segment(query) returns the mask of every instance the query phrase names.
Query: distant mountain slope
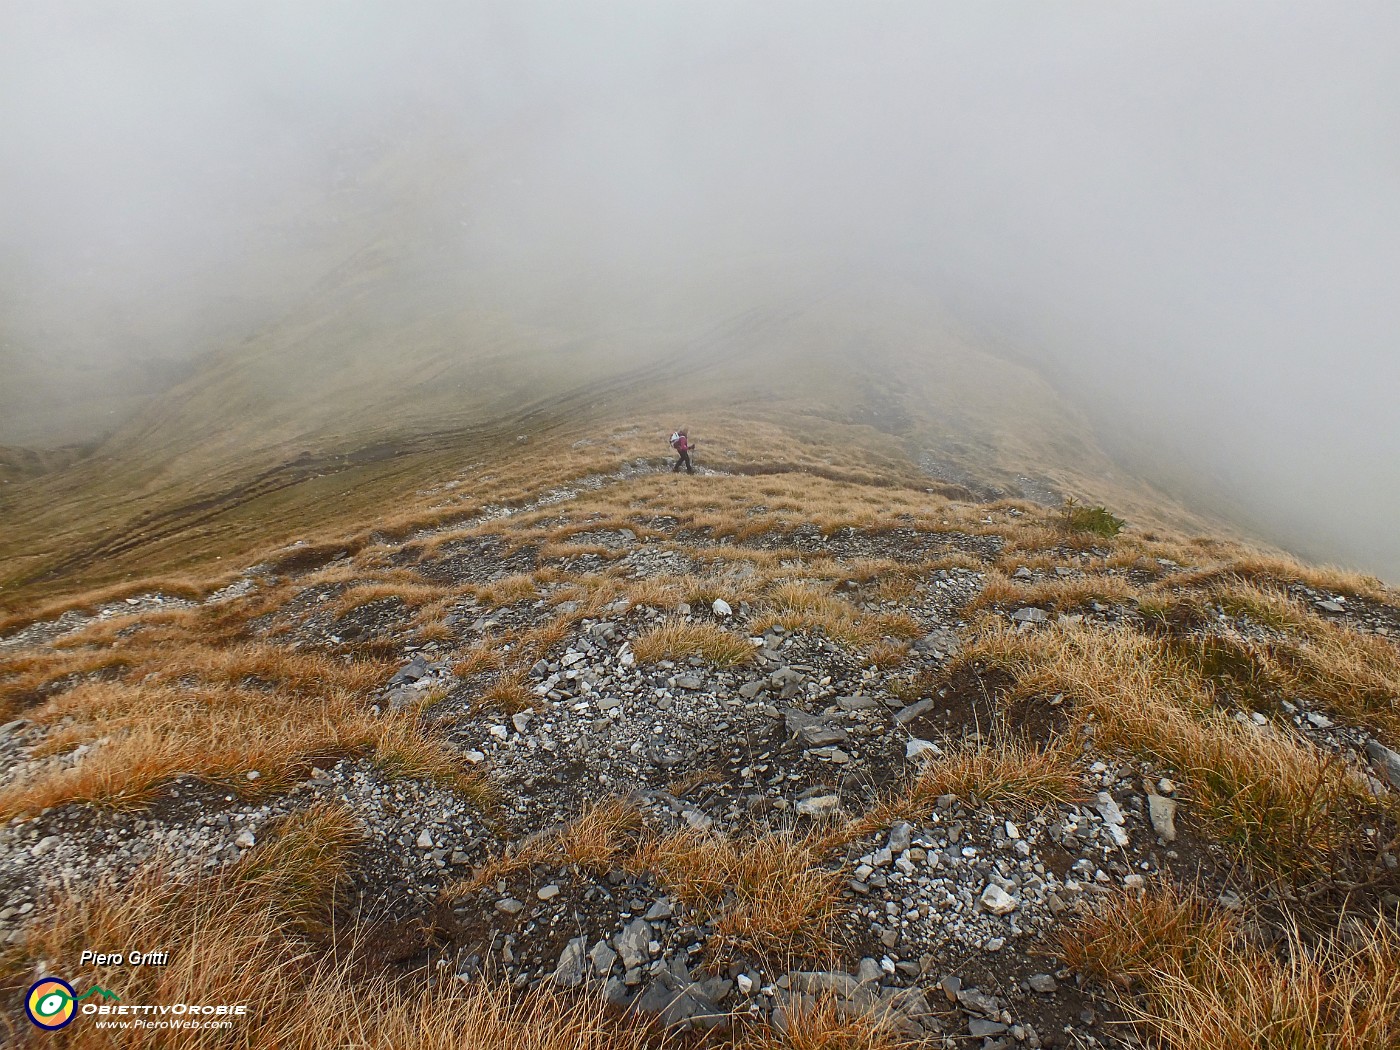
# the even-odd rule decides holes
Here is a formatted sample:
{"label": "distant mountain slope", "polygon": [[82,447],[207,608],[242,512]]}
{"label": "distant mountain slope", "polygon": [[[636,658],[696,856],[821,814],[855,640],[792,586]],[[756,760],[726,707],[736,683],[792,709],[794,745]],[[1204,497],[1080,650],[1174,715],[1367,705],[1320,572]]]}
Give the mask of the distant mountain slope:
{"label": "distant mountain slope", "polygon": [[[296,531],[353,511],[368,519],[376,509],[355,503],[366,480],[433,476],[442,463],[490,460],[523,435],[538,440],[556,433],[587,439],[591,426],[638,416],[688,422],[699,436],[714,430],[714,416],[781,423],[797,442],[816,427],[826,441],[868,452],[903,482],[953,483],[976,495],[1009,495],[1051,502],[1068,493],[1107,501],[1134,518],[1191,526],[1199,521],[1142,483],[1121,476],[1084,419],[1033,372],[968,346],[951,328],[931,331],[897,294],[870,310],[873,291],[814,285],[768,305],[715,295],[713,313],[663,325],[653,318],[613,314],[571,337],[539,318],[451,307],[444,289],[415,322],[407,317],[375,321],[384,287],[328,288],[299,316],[215,357],[187,379],[148,404],[86,457],[64,468],[5,486],[3,512],[9,522],[0,549],[10,601],[33,589],[70,589],[118,579],[134,556],[148,572],[224,550],[234,531],[260,535],[266,508],[247,505],[276,496],[278,527]],[[322,501],[327,483],[352,486],[330,507]],[[761,464],[770,449],[743,448],[745,459]],[[342,482],[317,481],[346,471]]]}
{"label": "distant mountain slope", "polygon": [[[224,554],[236,535],[294,532],[347,513],[374,514],[364,484],[430,480],[440,460],[490,460],[504,443],[565,428],[586,437],[590,421],[665,416],[705,431],[708,416],[784,421],[797,436],[816,419],[849,429],[838,441],[878,446],[884,468],[957,485],[979,495],[1007,494],[1051,502],[1068,493],[1109,501],[1134,518],[1194,527],[1202,520],[1121,471],[1103,450],[1086,417],[1031,368],[991,353],[893,265],[840,263],[801,248],[740,256],[686,246],[683,265],[658,244],[653,258],[616,257],[598,246],[558,257],[518,250],[501,212],[528,210],[528,190],[514,186],[512,173],[529,136],[513,126],[470,153],[438,142],[426,132],[343,159],[329,188],[291,187],[281,210],[243,238],[227,265],[164,288],[135,289],[118,340],[149,332],[167,369],[110,389],[112,427],[87,455],[54,471],[12,473],[0,492],[0,600],[9,606],[35,591],[72,589]],[[37,391],[44,376],[14,373]],[[588,236],[609,237],[604,216]],[[88,421],[104,412],[84,399]],[[470,188],[472,208],[456,204]],[[336,484],[317,480],[350,471]]]}

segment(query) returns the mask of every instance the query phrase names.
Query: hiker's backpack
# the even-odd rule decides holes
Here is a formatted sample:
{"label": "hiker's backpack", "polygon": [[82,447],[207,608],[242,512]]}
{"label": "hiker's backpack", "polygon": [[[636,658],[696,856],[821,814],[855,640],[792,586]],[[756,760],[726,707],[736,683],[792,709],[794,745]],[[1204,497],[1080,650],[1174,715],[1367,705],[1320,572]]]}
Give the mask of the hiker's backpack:
{"label": "hiker's backpack", "polygon": [[678,449],[680,438],[679,432],[673,432],[670,438],[669,444],[674,449]]}

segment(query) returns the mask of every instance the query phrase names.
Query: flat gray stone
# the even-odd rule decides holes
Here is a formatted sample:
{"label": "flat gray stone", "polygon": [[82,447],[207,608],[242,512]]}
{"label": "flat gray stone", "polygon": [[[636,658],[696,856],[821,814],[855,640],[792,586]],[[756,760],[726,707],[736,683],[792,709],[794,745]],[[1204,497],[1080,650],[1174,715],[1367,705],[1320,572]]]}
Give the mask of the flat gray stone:
{"label": "flat gray stone", "polygon": [[614,938],[614,945],[625,969],[629,970],[640,966],[649,960],[650,956],[649,946],[653,932],[651,926],[643,919],[635,919]]}
{"label": "flat gray stone", "polygon": [[905,744],[905,755],[906,761],[915,762],[925,762],[942,754],[941,748],[936,744],[928,740],[912,736]]}
{"label": "flat gray stone", "polygon": [[1105,823],[1111,825],[1122,826],[1125,821],[1124,816],[1116,802],[1108,792],[1100,791],[1096,797],[1095,808]]}
{"label": "flat gray stone", "polygon": [[905,707],[897,712],[893,717],[893,721],[902,725],[906,725],[927,712],[933,710],[936,705],[934,699],[924,699]]}
{"label": "flat gray stone", "polygon": [[595,974],[600,977],[605,977],[609,976],[618,958],[617,952],[603,940],[599,940],[589,952],[589,960]]}
{"label": "flat gray stone", "polygon": [[949,1002],[954,1003],[958,1003],[958,996],[962,989],[962,983],[960,978],[955,975],[946,975],[940,979],[939,984]]}
{"label": "flat gray stone", "polygon": [[1381,773],[1394,789],[1400,790],[1400,754],[1373,739],[1366,743],[1366,752],[1376,769]]}
{"label": "flat gray stone", "polygon": [[697,982],[685,983],[664,969],[638,997],[634,1004],[637,1011],[655,1015],[662,1024],[668,1026],[688,1025],[703,1028],[716,1028],[728,1022],[727,1014],[705,994],[704,990]]}
{"label": "flat gray stone", "polygon": [[898,855],[910,848],[912,833],[912,828],[909,823],[901,821],[892,826],[890,833],[887,846],[893,855]]}
{"label": "flat gray stone", "polygon": [[1173,842],[1177,835],[1174,822],[1177,805],[1175,800],[1154,793],[1148,795],[1149,813],[1150,821],[1155,832],[1166,842]]}
{"label": "flat gray stone", "polygon": [[565,947],[559,959],[553,976],[554,982],[562,987],[576,988],[583,982],[586,945],[586,938],[578,937],[570,940]]}
{"label": "flat gray stone", "polygon": [[971,1018],[968,1022],[969,1034],[975,1038],[985,1038],[1002,1034],[1008,1030],[1008,1026],[1004,1023],[977,1018]]}
{"label": "flat gray stone", "polygon": [[845,729],[839,726],[827,725],[807,725],[798,731],[796,735],[798,741],[805,747],[823,747],[846,743],[849,739],[849,735]]}
{"label": "flat gray stone", "polygon": [[426,661],[419,656],[398,670],[389,681],[389,686],[395,686],[419,680],[426,674],[428,669]]}
{"label": "flat gray stone", "polygon": [[925,652],[940,653],[946,656],[952,656],[957,654],[960,648],[960,642],[957,636],[953,631],[946,629],[937,629],[927,634],[915,644],[915,648]]}
{"label": "flat gray stone", "polygon": [[838,697],[836,703],[843,711],[855,711],[875,709],[879,706],[878,702],[875,698],[859,694],[858,695]]}
{"label": "flat gray stone", "polygon": [[969,989],[960,990],[956,994],[956,1000],[961,1007],[970,1012],[991,1016],[995,1016],[999,1014],[1002,1008],[1001,1000],[974,987]]}
{"label": "flat gray stone", "polygon": [[815,819],[826,819],[834,817],[840,811],[840,798],[835,795],[820,795],[798,801],[795,806],[795,811],[798,815]]}

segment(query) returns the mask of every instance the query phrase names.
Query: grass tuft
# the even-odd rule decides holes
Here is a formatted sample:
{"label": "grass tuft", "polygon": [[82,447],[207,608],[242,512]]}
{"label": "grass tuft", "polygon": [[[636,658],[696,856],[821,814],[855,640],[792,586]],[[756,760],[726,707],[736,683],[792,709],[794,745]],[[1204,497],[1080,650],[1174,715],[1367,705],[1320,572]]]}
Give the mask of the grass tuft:
{"label": "grass tuft", "polygon": [[670,891],[692,909],[697,921],[713,921],[715,931],[709,948],[712,955],[728,951],[768,958],[782,958],[794,954],[813,958],[832,951],[831,931],[838,911],[842,873],[822,866],[819,840],[781,832],[742,842],[688,829],[644,842],[628,863],[635,870],[654,873]]}
{"label": "grass tuft", "polygon": [[1163,1050],[1191,1050],[1206,1046],[1223,1050],[1268,1050],[1280,1046],[1299,1050],[1388,1050],[1400,1031],[1400,931],[1381,918],[1352,926],[1344,922],[1319,937],[1305,938],[1296,924],[1285,922],[1283,942],[1275,949],[1251,943],[1241,924],[1182,891],[1163,884],[1141,898],[1122,895],[1063,937],[1062,955],[1070,966],[1108,986],[1142,1035]]}
{"label": "grass tuft", "polygon": [[641,827],[641,815],[635,804],[621,800],[611,800],[591,807],[570,823],[529,839],[519,847],[481,866],[467,879],[453,885],[444,891],[445,898],[454,899],[539,864],[573,865],[598,875],[616,867],[622,856],[635,842]]}
{"label": "grass tuft", "polygon": [[671,621],[644,631],[631,645],[637,660],[642,663],[652,663],[663,659],[682,660],[696,655],[716,666],[731,667],[748,661],[752,655],[752,647],[746,638],[712,624]]}

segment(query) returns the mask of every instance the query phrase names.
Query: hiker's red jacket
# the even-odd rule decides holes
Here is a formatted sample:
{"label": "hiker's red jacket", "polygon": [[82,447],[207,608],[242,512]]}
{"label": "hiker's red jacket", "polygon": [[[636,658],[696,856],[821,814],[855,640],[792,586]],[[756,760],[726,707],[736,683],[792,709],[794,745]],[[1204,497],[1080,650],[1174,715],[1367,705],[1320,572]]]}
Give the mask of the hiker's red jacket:
{"label": "hiker's red jacket", "polygon": [[680,435],[675,445],[675,447],[678,453],[684,453],[688,451],[689,447],[688,438],[684,435]]}

